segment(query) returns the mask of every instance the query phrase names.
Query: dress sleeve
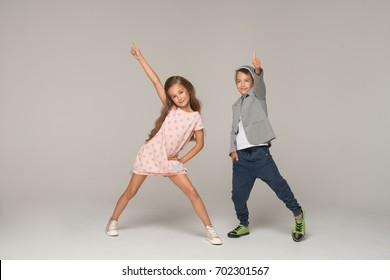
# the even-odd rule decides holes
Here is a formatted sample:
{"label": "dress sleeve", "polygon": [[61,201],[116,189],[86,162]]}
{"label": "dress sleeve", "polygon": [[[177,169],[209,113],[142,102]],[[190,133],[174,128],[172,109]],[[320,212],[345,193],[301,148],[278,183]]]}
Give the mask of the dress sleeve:
{"label": "dress sleeve", "polygon": [[202,118],[199,113],[195,123],[194,130],[195,131],[201,130],[204,129],[203,120],[202,122]]}

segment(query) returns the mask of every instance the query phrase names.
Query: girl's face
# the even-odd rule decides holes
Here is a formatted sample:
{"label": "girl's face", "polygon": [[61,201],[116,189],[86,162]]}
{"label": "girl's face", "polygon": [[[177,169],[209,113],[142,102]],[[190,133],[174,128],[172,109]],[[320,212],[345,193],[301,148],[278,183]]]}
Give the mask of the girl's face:
{"label": "girl's face", "polygon": [[238,71],[236,74],[236,85],[237,89],[242,95],[246,95],[248,91],[252,88],[253,84],[253,80],[250,74],[246,74],[242,72]]}
{"label": "girl's face", "polygon": [[169,88],[168,93],[168,94],[176,106],[185,111],[192,111],[191,107],[190,106],[190,95],[187,89],[182,85],[178,83],[176,83]]}

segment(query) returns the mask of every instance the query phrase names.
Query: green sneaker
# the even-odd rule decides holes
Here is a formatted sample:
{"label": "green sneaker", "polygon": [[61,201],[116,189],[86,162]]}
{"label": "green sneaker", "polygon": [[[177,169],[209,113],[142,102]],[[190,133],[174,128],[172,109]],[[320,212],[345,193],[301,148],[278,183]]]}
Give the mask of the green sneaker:
{"label": "green sneaker", "polygon": [[303,208],[301,209],[302,213],[302,218],[299,220],[295,220],[295,222],[294,226],[292,230],[292,237],[295,242],[299,242],[302,241],[305,235],[305,213]]}
{"label": "green sneaker", "polygon": [[228,237],[233,238],[238,238],[242,236],[247,235],[250,233],[249,227],[244,226],[240,224],[233,230],[228,233]]}

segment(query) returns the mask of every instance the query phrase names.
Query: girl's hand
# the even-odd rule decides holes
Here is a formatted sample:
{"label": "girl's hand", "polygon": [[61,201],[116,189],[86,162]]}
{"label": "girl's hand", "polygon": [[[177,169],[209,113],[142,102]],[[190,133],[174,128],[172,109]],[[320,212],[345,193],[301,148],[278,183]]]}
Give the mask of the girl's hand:
{"label": "girl's hand", "polygon": [[137,45],[135,44],[137,43],[132,42],[132,46],[130,51],[131,55],[133,55],[137,60],[141,60],[140,59],[142,56],[141,52]]}
{"label": "girl's hand", "polygon": [[179,161],[180,163],[180,161],[177,156],[172,156],[168,157],[168,160],[177,161]]}
{"label": "girl's hand", "polygon": [[254,50],[252,58],[252,63],[255,69],[255,73],[258,75],[262,74],[261,73],[261,63],[260,59],[256,56],[256,52]]}

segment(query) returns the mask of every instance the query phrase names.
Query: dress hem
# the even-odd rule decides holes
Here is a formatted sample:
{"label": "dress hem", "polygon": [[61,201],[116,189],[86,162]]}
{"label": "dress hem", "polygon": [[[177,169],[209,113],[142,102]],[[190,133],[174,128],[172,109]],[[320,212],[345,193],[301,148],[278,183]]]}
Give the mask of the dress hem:
{"label": "dress hem", "polygon": [[143,172],[132,170],[131,173],[139,175],[153,176],[164,177],[171,177],[176,175],[180,175],[187,174],[187,170],[185,170],[175,173],[151,173]]}

